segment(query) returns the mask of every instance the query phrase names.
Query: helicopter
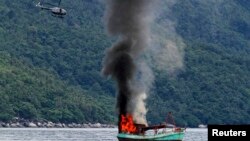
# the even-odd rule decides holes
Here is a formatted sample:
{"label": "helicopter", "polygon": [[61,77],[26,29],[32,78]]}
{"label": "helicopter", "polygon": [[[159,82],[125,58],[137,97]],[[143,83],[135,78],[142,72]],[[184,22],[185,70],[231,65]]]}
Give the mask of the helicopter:
{"label": "helicopter", "polygon": [[[67,13],[68,12],[64,9],[60,7],[61,1],[62,0],[59,0],[58,5],[56,6],[49,3],[45,3],[42,1],[37,3],[36,6],[37,7],[41,8],[43,10],[47,10],[51,11],[53,16],[61,18],[65,18],[64,17]],[[50,7],[44,6],[44,4],[53,6],[55,7]]]}

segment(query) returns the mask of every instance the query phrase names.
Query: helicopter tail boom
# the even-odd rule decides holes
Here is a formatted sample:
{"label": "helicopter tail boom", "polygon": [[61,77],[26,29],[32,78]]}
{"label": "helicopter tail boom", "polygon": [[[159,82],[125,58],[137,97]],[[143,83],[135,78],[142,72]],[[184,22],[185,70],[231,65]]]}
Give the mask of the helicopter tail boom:
{"label": "helicopter tail boom", "polygon": [[36,7],[38,7],[42,9],[49,10],[51,10],[51,8],[46,7],[41,4],[41,2],[38,2],[38,4],[36,4]]}

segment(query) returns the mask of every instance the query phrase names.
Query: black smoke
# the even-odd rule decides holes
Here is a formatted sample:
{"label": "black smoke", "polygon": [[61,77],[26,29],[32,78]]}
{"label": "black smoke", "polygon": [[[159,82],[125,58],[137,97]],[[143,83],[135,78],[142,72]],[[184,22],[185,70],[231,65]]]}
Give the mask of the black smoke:
{"label": "black smoke", "polygon": [[145,87],[139,87],[136,82],[136,75],[139,69],[138,66],[138,61],[141,57],[144,49],[148,47],[150,36],[150,23],[152,20],[152,10],[153,0],[106,0],[106,11],[105,16],[106,26],[109,34],[118,37],[117,42],[113,44],[113,46],[107,50],[106,55],[104,59],[102,73],[107,76],[111,75],[113,79],[116,80],[118,88],[117,101],[117,108],[120,115],[124,115],[129,114],[133,115],[135,121],[144,124],[146,124],[145,116],[146,110],[144,103],[145,98],[143,98],[146,90],[141,89]]}

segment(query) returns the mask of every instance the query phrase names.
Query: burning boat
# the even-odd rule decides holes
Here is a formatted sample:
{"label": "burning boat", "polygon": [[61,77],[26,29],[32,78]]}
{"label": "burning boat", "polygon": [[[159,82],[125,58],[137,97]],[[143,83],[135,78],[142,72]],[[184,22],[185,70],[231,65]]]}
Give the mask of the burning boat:
{"label": "burning boat", "polygon": [[[140,133],[138,134],[126,132],[119,133],[117,137],[118,137],[119,141],[155,141],[153,140],[160,141],[182,141],[183,137],[184,137],[184,133],[185,129],[183,128],[166,128],[165,126],[161,126],[157,125],[159,126],[153,126],[145,128],[141,128],[145,131],[147,129],[152,129],[157,133],[150,135],[140,134]],[[163,130],[161,132],[157,131],[161,128],[163,128]]]}
{"label": "burning boat", "polygon": [[[174,125],[164,124],[146,127],[145,125],[139,124],[135,124],[133,121],[133,117],[129,114],[125,116],[123,115],[121,115],[120,120],[121,120],[119,124],[119,133],[117,137],[119,140],[120,141],[155,141],[153,140],[160,141],[182,141],[185,132],[185,128],[176,127],[174,123]],[[168,117],[171,117],[170,113]]]}
{"label": "burning boat", "polygon": [[[116,42],[111,47],[107,49],[103,63],[102,74],[109,77],[110,76],[116,81],[117,87],[117,101],[116,106],[118,114],[118,124],[119,130],[118,139],[121,141],[132,141],[137,140],[141,141],[156,140],[181,141],[184,135],[184,129],[175,127],[170,128],[166,125],[163,124],[154,126],[147,127],[146,115],[147,111],[145,102],[150,88],[153,84],[154,78],[152,71],[147,63],[145,52],[151,45],[152,36],[151,31],[152,24],[155,18],[154,17],[156,14],[154,9],[161,3],[151,0],[105,0],[106,6],[105,18],[107,30],[110,35],[118,37]],[[151,132],[153,134],[147,134]]]}

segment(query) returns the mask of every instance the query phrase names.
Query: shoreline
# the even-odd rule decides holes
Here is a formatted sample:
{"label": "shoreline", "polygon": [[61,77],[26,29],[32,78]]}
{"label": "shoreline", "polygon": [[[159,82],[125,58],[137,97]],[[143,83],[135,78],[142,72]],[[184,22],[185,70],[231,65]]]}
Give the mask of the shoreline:
{"label": "shoreline", "polygon": [[59,123],[61,122],[56,123],[49,121],[44,120],[42,121],[35,121],[22,119],[16,118],[11,121],[7,122],[0,121],[0,128],[117,128],[117,126],[112,124],[108,124],[94,123],[81,123],[83,124],[77,123]]}

